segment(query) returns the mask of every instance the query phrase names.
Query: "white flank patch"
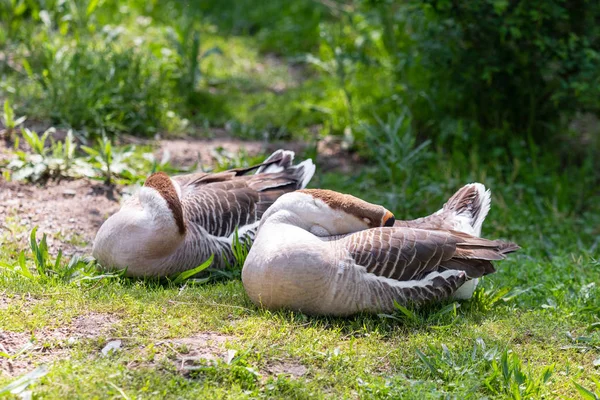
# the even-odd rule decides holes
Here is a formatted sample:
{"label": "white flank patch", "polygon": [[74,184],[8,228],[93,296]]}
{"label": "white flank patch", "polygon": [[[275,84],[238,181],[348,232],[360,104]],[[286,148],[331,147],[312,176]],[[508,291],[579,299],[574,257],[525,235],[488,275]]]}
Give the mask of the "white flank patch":
{"label": "white flank patch", "polygon": [[479,279],[473,279],[466,282],[459,288],[457,290],[452,296],[453,298],[461,300],[466,300],[471,298],[478,284]]}
{"label": "white flank patch", "polygon": [[400,281],[393,279],[382,277],[366,272],[366,268],[362,267],[365,271],[367,279],[372,279],[387,282],[390,286],[398,288],[405,288],[424,287],[432,284],[434,278],[439,277],[446,279],[452,276],[459,276],[465,272],[457,270],[446,270],[440,273],[435,271],[430,273],[420,280]]}

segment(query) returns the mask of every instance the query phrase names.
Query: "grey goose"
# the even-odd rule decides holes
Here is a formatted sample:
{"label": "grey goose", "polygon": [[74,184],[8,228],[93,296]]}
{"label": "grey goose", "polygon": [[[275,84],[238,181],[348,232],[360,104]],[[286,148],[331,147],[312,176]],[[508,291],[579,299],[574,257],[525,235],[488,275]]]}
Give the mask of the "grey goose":
{"label": "grey goose", "polygon": [[501,260],[519,248],[515,243],[477,238],[489,206],[489,194],[481,184],[471,184],[458,191],[439,212],[424,219],[413,221],[395,221],[388,210],[349,195],[318,189],[298,191],[281,196],[263,216],[253,245],[243,266],[242,279],[246,292],[255,304],[272,310],[286,308],[310,314],[343,316],[361,312],[392,312],[395,302],[405,305],[411,303],[419,304],[454,297],[469,297],[474,289],[472,284],[462,296],[459,290],[466,283],[495,271],[491,261]]}
{"label": "grey goose", "polygon": [[214,254],[213,267],[220,268],[234,261],[231,247],[236,229],[240,237],[252,238],[260,219],[267,209],[283,194],[306,187],[315,172],[315,167],[310,158],[293,166],[294,151],[277,150],[261,164],[247,168],[239,168],[216,173],[195,173],[172,177],[160,172],[149,176],[136,195],[124,202],[120,210],[105,221],[98,231],[94,242],[93,255],[104,269],[126,269],[127,276],[170,276],[196,267]]}

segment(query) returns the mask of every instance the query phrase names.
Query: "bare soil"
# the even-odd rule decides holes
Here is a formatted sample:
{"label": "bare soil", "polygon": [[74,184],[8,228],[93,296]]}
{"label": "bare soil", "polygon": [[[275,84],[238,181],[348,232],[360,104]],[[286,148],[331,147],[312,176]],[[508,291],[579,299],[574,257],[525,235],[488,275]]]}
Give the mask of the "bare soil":
{"label": "bare soil", "polygon": [[91,313],[74,318],[69,324],[55,329],[43,329],[33,332],[20,332],[0,331],[0,351],[8,354],[14,358],[0,357],[0,374],[4,375],[15,376],[21,375],[31,371],[39,364],[49,364],[68,357],[69,348],[79,340],[88,339],[94,339],[111,333],[113,325],[119,320],[114,315],[101,313]]}
{"label": "bare soil", "polygon": [[[8,233],[0,236],[0,247],[6,241],[22,243],[22,248],[27,247],[29,233],[34,226],[38,226],[38,234],[46,233],[50,252],[55,255],[62,248],[64,255],[89,254],[95,234],[103,221],[119,209],[122,187],[108,187],[100,182],[87,179],[52,181],[42,186],[18,182],[7,182],[0,178],[0,232]],[[295,151],[299,160],[308,149],[308,145],[302,142],[270,143],[218,137],[211,139],[191,139],[159,140],[156,154],[159,159],[168,151],[171,163],[179,167],[191,167],[195,165],[211,166],[215,164],[218,152],[234,155],[242,150],[252,156],[285,148]],[[350,171],[359,160],[342,149],[338,140],[331,138],[327,138],[319,142],[317,164],[320,172],[332,170]],[[0,147],[0,162],[11,155],[4,142]],[[158,143],[128,136],[125,141],[142,144]]]}
{"label": "bare soil", "polygon": [[38,226],[38,234],[46,233],[50,252],[56,253],[60,247],[66,255],[89,253],[95,233],[106,218],[119,209],[119,191],[105,186],[97,182],[84,179],[72,181],[49,182],[44,187],[16,182],[0,181],[0,228],[9,234],[2,237],[13,242],[23,243],[23,248],[27,246],[29,233],[33,227]]}
{"label": "bare soil", "polygon": [[305,366],[297,362],[287,360],[289,361],[281,361],[269,363],[265,369],[263,373],[265,372],[270,375],[288,375],[295,378],[301,377],[307,374],[308,370]]}
{"label": "bare soil", "polygon": [[228,352],[225,348],[225,343],[234,339],[233,337],[212,332],[203,332],[190,337],[169,339],[156,343],[159,345],[165,346],[176,354],[174,362],[177,369],[184,373],[194,366],[194,364],[200,361],[210,360],[218,360],[227,361]]}

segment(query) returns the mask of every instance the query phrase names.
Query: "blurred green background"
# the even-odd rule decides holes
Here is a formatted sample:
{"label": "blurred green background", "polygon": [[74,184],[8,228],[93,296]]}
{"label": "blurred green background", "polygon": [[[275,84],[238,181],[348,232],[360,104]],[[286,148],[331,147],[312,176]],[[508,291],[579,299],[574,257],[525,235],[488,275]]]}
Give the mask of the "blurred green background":
{"label": "blurred green background", "polygon": [[267,141],[301,141],[308,144],[307,156],[316,156],[319,141],[332,137],[364,161],[349,181],[321,173],[315,183],[365,196],[409,217],[430,211],[424,196],[435,205],[467,181],[480,180],[511,199],[527,202],[523,207],[545,216],[548,208],[571,222],[579,220],[591,230],[586,214],[596,209],[599,171],[596,154],[600,148],[598,116],[600,98],[600,3],[591,1],[521,1],[489,0],[474,2],[361,0],[342,2],[332,0],[262,1],[254,0],[152,1],[130,0],[0,0],[0,99],[9,101],[16,115],[28,115],[28,121],[72,129],[81,142],[94,144],[97,137],[119,139],[120,135],[209,137],[216,135]]}
{"label": "blurred green background", "polygon": [[212,127],[226,127],[238,136],[276,138],[305,137],[316,129],[321,135],[346,133],[347,140],[364,141],[366,127],[390,115],[405,115],[420,138],[430,138],[454,150],[473,142],[506,148],[543,146],[565,140],[579,115],[598,112],[600,105],[600,3],[589,1],[526,1],[488,0],[475,2],[370,0],[339,2],[332,0],[265,1],[249,0],[155,1],[125,0],[4,0],[0,1],[1,97],[8,98],[24,114],[93,133],[103,131],[117,135],[124,132],[138,134],[196,132]]}

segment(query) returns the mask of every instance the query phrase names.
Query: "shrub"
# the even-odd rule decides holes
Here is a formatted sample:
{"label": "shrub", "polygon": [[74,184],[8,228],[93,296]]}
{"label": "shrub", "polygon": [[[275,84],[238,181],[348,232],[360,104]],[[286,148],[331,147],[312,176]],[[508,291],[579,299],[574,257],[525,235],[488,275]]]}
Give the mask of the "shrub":
{"label": "shrub", "polygon": [[443,0],[416,1],[416,12],[421,14],[427,22],[425,34],[418,45],[423,57],[423,65],[433,72],[431,80],[448,79],[448,97],[438,96],[434,101],[443,112],[456,118],[474,121],[484,132],[514,132],[541,140],[547,137],[547,133],[560,125],[561,119],[572,117],[576,111],[598,111],[600,107],[600,26],[597,22],[600,14],[600,3],[583,0],[576,1],[546,0],[523,1],[489,0],[473,2],[463,2]]}

